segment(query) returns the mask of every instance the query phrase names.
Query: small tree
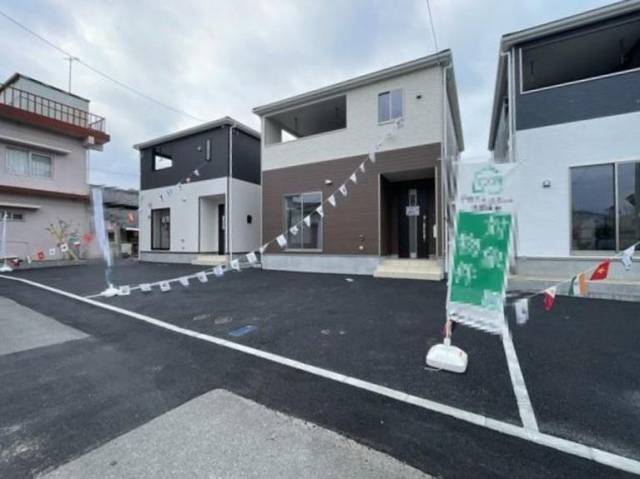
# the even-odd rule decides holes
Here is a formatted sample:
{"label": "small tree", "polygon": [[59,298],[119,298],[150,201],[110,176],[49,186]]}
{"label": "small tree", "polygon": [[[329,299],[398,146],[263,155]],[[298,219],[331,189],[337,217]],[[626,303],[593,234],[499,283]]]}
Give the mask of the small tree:
{"label": "small tree", "polygon": [[53,237],[58,242],[58,246],[65,244],[69,247],[64,254],[67,259],[78,260],[79,250],[77,253],[72,246],[76,246],[73,242],[80,237],[79,233],[77,229],[72,230],[71,224],[63,220],[59,219],[57,224],[51,224],[46,229]]}

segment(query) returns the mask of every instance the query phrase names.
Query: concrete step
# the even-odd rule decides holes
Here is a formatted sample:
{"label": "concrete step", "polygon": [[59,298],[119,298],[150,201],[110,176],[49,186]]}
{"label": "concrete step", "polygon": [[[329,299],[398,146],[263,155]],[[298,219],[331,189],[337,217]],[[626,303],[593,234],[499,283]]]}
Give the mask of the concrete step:
{"label": "concrete step", "polygon": [[410,279],[434,281],[439,281],[443,279],[444,275],[443,269],[441,261],[435,260],[413,259],[384,259],[372,275],[377,278],[387,278]]}
{"label": "concrete step", "polygon": [[196,257],[197,258],[190,263],[194,265],[207,266],[216,266],[224,264],[227,262],[228,257],[224,255],[200,255]]}

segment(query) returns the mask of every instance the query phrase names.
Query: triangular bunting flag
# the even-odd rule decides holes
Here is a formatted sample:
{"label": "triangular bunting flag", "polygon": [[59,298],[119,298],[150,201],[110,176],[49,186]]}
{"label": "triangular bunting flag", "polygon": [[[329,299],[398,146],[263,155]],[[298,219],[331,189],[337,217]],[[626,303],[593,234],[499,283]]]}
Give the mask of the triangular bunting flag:
{"label": "triangular bunting flag", "polygon": [[623,265],[625,270],[628,271],[631,269],[632,263],[632,259],[637,245],[633,245],[628,248],[624,250],[622,254],[621,261]]}
{"label": "triangular bunting flag", "polygon": [[345,197],[347,196],[348,192],[345,184],[344,184],[339,187],[339,192]]}
{"label": "triangular bunting flag", "polygon": [[308,227],[312,226],[311,225],[311,215],[307,216],[303,219],[304,224]]}
{"label": "triangular bunting flag", "polygon": [[362,173],[365,173],[365,163],[364,161],[360,164],[359,168]]}
{"label": "triangular bunting flag", "polygon": [[514,304],[516,319],[517,324],[521,325],[526,323],[529,318],[529,302],[527,298],[518,299]]}
{"label": "triangular bunting flag", "polygon": [[257,257],[255,253],[256,252],[251,252],[246,255],[246,257],[247,261],[251,264],[253,264],[257,262]]}
{"label": "triangular bunting flag", "polygon": [[357,177],[355,171],[352,175],[351,173],[350,180],[355,184],[357,184]]}
{"label": "triangular bunting flag", "polygon": [[571,284],[569,290],[569,295],[576,296],[586,296],[587,292],[587,282],[585,273],[580,273],[573,278],[572,277]]}
{"label": "triangular bunting flag", "polygon": [[140,290],[143,292],[148,293],[146,292],[151,292],[152,289],[150,284],[144,283],[142,284],[140,284]]}
{"label": "triangular bunting flag", "polygon": [[545,310],[549,311],[552,309],[556,295],[557,291],[557,288],[558,287],[554,286],[544,290],[544,306]]}
{"label": "triangular bunting flag", "polygon": [[240,263],[238,259],[233,259],[230,263],[231,268],[237,271],[240,271]]}
{"label": "triangular bunting flag", "polygon": [[201,176],[200,175],[199,169],[195,169],[193,172],[193,174],[197,177]]}
{"label": "triangular bunting flag", "polygon": [[160,290],[163,292],[166,292],[171,290],[171,288],[170,283],[166,281],[163,281],[159,283]]}
{"label": "triangular bunting flag", "polygon": [[208,280],[206,273],[203,271],[196,273],[196,278],[202,283],[206,283]]}
{"label": "triangular bunting flag", "polygon": [[322,217],[324,217],[324,210],[322,206],[319,206],[316,210],[317,213]]}
{"label": "triangular bunting flag", "polygon": [[297,235],[299,230],[297,225],[293,225],[289,230],[292,235]]}
{"label": "triangular bunting flag", "polygon": [[606,260],[600,263],[591,276],[590,280],[595,281],[602,280],[606,279],[608,275],[610,262],[609,260]]}
{"label": "triangular bunting flag", "polygon": [[336,200],[334,195],[332,193],[327,199],[328,202],[334,207],[336,207]]}
{"label": "triangular bunting flag", "polygon": [[376,162],[376,153],[375,151],[371,151],[368,157],[371,162],[374,163]]}
{"label": "triangular bunting flag", "polygon": [[264,253],[268,247],[268,243],[267,243],[263,245],[259,248],[259,250],[260,254],[264,254]]}
{"label": "triangular bunting flag", "polygon": [[189,286],[189,278],[187,277],[183,277],[179,278],[179,281],[182,286],[187,287]]}
{"label": "triangular bunting flag", "polygon": [[286,237],[282,234],[276,238],[277,244],[282,248],[286,247],[287,243],[287,241]]}

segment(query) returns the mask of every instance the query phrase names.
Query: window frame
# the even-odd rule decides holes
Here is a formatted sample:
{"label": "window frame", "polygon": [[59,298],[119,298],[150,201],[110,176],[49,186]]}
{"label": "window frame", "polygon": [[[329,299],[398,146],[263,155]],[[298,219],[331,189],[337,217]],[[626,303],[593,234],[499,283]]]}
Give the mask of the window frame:
{"label": "window frame", "polygon": [[[609,256],[611,253],[618,254],[624,250],[620,245],[619,197],[619,165],[635,163],[640,163],[640,158],[632,158],[622,160],[584,164],[569,165],[568,185],[569,199],[568,211],[569,217],[569,251],[571,256]],[[590,167],[592,166],[613,166],[613,172],[614,186],[613,191],[614,201],[613,205],[614,211],[614,236],[615,248],[611,250],[586,250],[574,249],[573,244],[573,191],[572,170],[584,167]]]}
{"label": "window frame", "polygon": [[[165,153],[162,153],[154,149],[152,151],[152,171],[163,171],[174,167],[174,160],[173,156]],[[170,165],[159,168],[157,166],[157,157],[161,158],[165,160],[169,160],[171,163]]]}
{"label": "window frame", "polygon": [[[52,180],[54,177],[54,163],[55,156],[49,153],[12,146],[5,147],[4,164],[4,172],[8,175],[20,177],[25,177],[34,178],[40,180]],[[9,151],[17,151],[26,154],[26,173],[22,174],[9,171],[8,163]],[[33,156],[36,155],[42,157],[48,158],[50,162],[50,175],[48,176],[35,175],[33,165]]]}
{"label": "window frame", "polygon": [[[7,221],[17,221],[22,222],[26,221],[25,217],[25,213],[21,211],[15,211],[15,209],[7,208],[0,208],[0,222],[3,219],[5,212],[8,214],[7,219]],[[15,215],[20,215],[20,218],[15,218]]]}
{"label": "window frame", "polygon": [[[151,209],[150,228],[150,249],[153,251],[169,251],[171,247],[171,208],[157,208]],[[156,246],[154,241],[155,235],[154,218],[155,214],[162,214],[162,212],[168,212],[169,218],[169,224],[168,247],[162,247]]]}
{"label": "window frame", "polygon": [[[380,92],[377,96],[377,121],[378,125],[385,125],[404,118],[405,108],[405,99],[404,88],[393,88],[388,90]],[[389,111],[389,119],[385,120],[380,120],[380,97],[383,95],[388,95],[389,99],[388,103]],[[393,117],[393,102],[392,100],[393,96],[393,92],[400,92],[400,99],[401,113],[398,117]]]}
{"label": "window frame", "polygon": [[[296,196],[300,196],[302,198],[301,207],[302,211],[301,220],[304,219],[304,196],[314,194],[320,196],[320,205],[323,205],[323,192],[319,190],[314,191],[307,191],[295,193],[287,193],[282,195],[282,209],[284,233],[288,239],[289,229],[294,225],[287,225],[287,198]],[[287,244],[284,249],[285,251],[294,253],[301,252],[323,252],[324,244],[324,217],[320,216],[318,224],[320,229],[318,236],[319,246],[315,248],[295,247],[290,246],[290,242],[287,238]],[[303,229],[307,227],[303,222],[298,235],[303,235]]]}

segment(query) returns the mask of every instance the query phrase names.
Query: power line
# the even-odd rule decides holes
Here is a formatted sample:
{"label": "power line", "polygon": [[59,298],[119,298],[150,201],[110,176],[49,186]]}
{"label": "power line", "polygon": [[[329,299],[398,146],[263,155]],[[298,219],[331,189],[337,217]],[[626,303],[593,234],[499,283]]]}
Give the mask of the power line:
{"label": "power line", "polygon": [[39,34],[1,10],[0,15],[22,29],[63,54],[68,57],[72,57],[86,68],[125,89],[147,100],[174,112],[200,122],[204,122],[204,120],[154,98],[127,84],[103,72],[92,66],[83,60],[73,55],[58,45],[49,40],[45,37]]}
{"label": "power line", "polygon": [[431,10],[430,4],[430,0],[426,0],[427,7],[430,24],[431,31],[434,44],[435,52],[436,54],[439,50],[438,43],[434,23],[433,16]]}

